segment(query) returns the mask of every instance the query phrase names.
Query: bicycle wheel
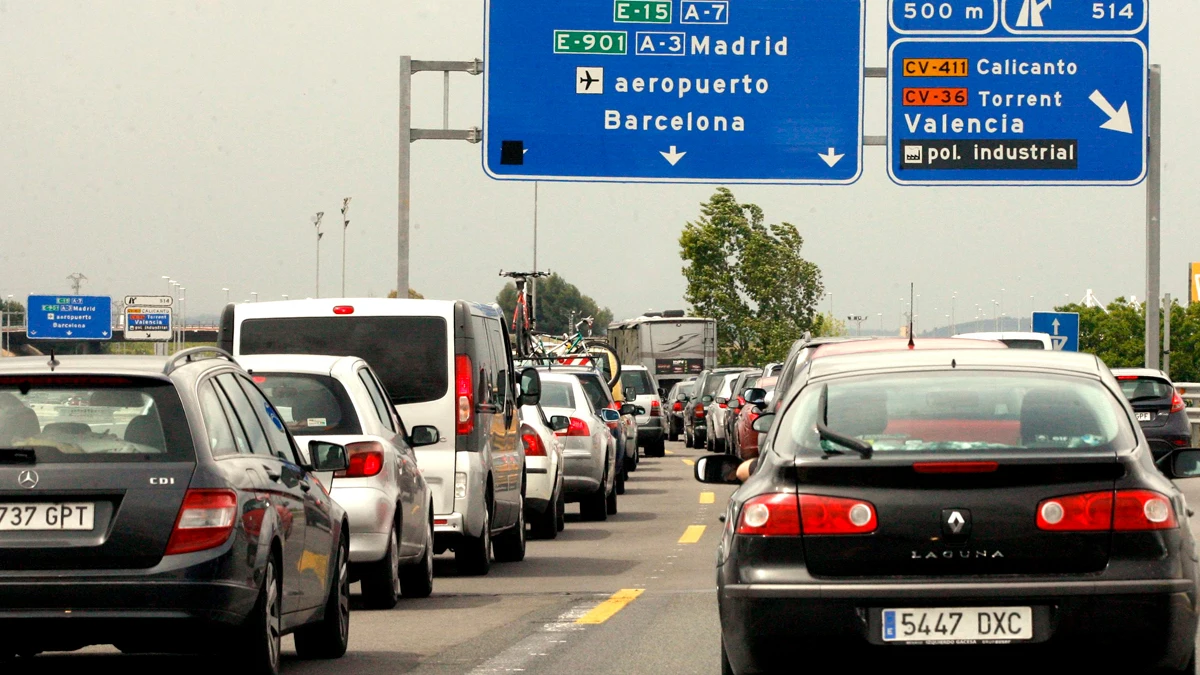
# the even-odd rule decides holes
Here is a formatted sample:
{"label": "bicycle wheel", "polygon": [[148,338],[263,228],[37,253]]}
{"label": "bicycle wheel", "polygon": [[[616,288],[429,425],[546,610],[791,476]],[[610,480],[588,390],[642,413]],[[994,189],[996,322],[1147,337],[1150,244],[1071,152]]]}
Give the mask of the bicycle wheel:
{"label": "bicycle wheel", "polygon": [[594,343],[586,346],[587,353],[596,358],[597,364],[607,381],[608,386],[611,388],[617,384],[620,376],[622,365],[619,357],[615,351],[606,344]]}

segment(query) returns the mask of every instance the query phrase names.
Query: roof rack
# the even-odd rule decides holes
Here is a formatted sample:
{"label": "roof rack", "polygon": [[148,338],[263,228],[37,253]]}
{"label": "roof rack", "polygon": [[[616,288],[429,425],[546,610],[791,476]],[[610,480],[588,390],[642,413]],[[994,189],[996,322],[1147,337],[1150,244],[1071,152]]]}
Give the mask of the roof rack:
{"label": "roof rack", "polygon": [[209,346],[201,346],[183,350],[172,355],[168,360],[163,370],[163,375],[170,375],[173,371],[179,367],[181,360],[187,363],[193,362],[196,355],[203,353],[207,353],[212,354],[219,358],[224,358],[236,364],[234,357],[228,352],[220,348]]}

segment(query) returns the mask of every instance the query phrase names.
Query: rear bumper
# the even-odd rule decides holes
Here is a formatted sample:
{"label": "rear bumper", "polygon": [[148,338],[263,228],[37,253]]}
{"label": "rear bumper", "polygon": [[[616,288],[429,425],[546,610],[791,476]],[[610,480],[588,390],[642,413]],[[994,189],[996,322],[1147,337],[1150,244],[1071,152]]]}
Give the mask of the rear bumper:
{"label": "rear bumper", "polygon": [[593,494],[600,489],[605,469],[603,457],[593,456],[590,452],[580,451],[564,451],[563,492],[567,501],[577,501],[581,497]]}
{"label": "rear bumper", "polygon": [[[1188,578],[1168,580],[927,584],[882,584],[726,585],[718,591],[723,636],[731,664],[740,673],[768,672],[795,661],[796,650],[807,644],[840,643],[863,647],[872,644],[882,654],[912,650],[947,651],[953,645],[923,646],[884,643],[881,636],[881,610],[895,607],[1028,606],[1034,607],[1034,636],[1032,641],[982,647],[1000,657],[1036,651],[1070,650],[1077,654],[1097,654],[1096,644],[1118,643],[1133,664],[1181,667],[1194,651],[1197,620],[1195,600],[1196,583]],[[1106,658],[1112,650],[1100,650]]]}
{"label": "rear bumper", "polygon": [[331,496],[345,510],[350,527],[350,562],[357,563],[375,562],[386,556],[388,535],[395,518],[395,503],[384,491],[371,487],[339,487],[335,478]]}

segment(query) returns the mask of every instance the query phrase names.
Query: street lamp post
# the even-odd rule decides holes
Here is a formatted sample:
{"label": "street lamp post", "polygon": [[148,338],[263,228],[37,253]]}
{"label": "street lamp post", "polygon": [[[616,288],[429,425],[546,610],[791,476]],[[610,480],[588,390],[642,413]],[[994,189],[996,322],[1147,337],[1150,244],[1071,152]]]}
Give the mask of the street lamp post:
{"label": "street lamp post", "polygon": [[956,311],[956,296],[957,292],[956,291],[952,294],[951,301],[951,311],[950,315],[951,327],[951,336],[957,333],[956,320],[955,309]]}
{"label": "street lamp post", "polygon": [[877,314],[879,318],[879,325],[880,323],[879,329],[882,336],[882,334],[884,329],[883,326],[883,312],[882,312],[877,313]]}
{"label": "street lamp post", "polygon": [[856,335],[861,337],[861,325],[868,317],[864,315],[851,315],[847,316],[847,321],[852,321],[857,324],[856,329]]}
{"label": "street lamp post", "polygon": [[229,297],[230,289],[226,287],[222,288],[222,289],[225,293],[225,297],[226,305],[230,304],[229,303]]}
{"label": "street lamp post", "polygon": [[257,302],[258,300],[258,293],[253,291],[249,292],[253,298],[253,302]]}
{"label": "street lamp post", "polygon": [[346,197],[343,201],[341,211],[343,219],[342,261],[342,274],[341,297],[346,297],[346,238],[349,221],[347,217],[348,209],[351,197]]}
{"label": "street lamp post", "polygon": [[317,212],[312,218],[312,222],[316,230],[316,292],[315,297],[320,298],[320,289],[319,278],[320,266],[319,247],[323,234],[320,229],[320,225],[323,218],[324,212]]}

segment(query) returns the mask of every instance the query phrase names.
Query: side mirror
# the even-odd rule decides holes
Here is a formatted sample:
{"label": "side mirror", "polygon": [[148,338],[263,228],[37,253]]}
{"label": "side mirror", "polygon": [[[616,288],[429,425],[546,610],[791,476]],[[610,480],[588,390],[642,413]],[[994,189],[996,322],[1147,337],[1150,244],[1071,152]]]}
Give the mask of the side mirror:
{"label": "side mirror", "polygon": [[550,418],[549,423],[551,430],[555,431],[555,432],[568,430],[570,426],[570,417],[559,415],[555,415]]}
{"label": "side mirror", "polygon": [[640,408],[640,407],[630,403],[623,403],[620,408],[620,416],[628,415],[633,416],[639,414],[639,409],[644,410]]}
{"label": "side mirror", "polygon": [[657,388],[657,394],[660,400],[663,400],[667,398],[667,395],[665,390],[661,388]]}
{"label": "side mirror", "polygon": [[636,406],[637,410],[637,415],[645,415],[646,413],[646,409],[642,406],[638,405],[640,406]]}
{"label": "side mirror", "polygon": [[619,422],[621,415],[619,411],[609,408],[605,408],[600,411],[602,419],[606,422]]}
{"label": "side mirror", "polygon": [[766,390],[761,388],[749,388],[743,394],[743,398],[746,402],[760,407],[765,405]]}
{"label": "side mirror", "polygon": [[757,432],[761,433],[765,433],[769,432],[773,424],[776,415],[773,413],[766,413],[759,416],[752,424],[752,429]]}
{"label": "side mirror", "polygon": [[345,471],[349,466],[347,452],[344,446],[323,441],[313,440],[308,443],[308,449],[312,464],[312,470],[319,472],[332,472]]}
{"label": "side mirror", "polygon": [[706,404],[712,403],[714,399],[711,395],[704,395],[701,399],[701,403]]}
{"label": "side mirror", "polygon": [[436,427],[428,425],[419,425],[412,428],[408,441],[410,446],[414,448],[427,446],[437,444],[440,440],[440,433]]}
{"label": "side mirror", "polygon": [[695,477],[700,483],[715,484],[741,484],[736,474],[742,460],[731,455],[709,455],[697,459],[695,465]]}
{"label": "side mirror", "polygon": [[535,368],[526,368],[521,372],[520,379],[520,406],[535,405],[540,401],[541,391],[540,373]]}
{"label": "side mirror", "polygon": [[635,390],[631,387],[627,387],[623,389],[624,398],[627,400],[633,400],[637,398],[637,394]]}
{"label": "side mirror", "polygon": [[1167,477],[1173,479],[1191,478],[1200,477],[1200,449],[1194,448],[1186,448],[1177,450],[1163,458],[1159,463],[1160,468]]}

